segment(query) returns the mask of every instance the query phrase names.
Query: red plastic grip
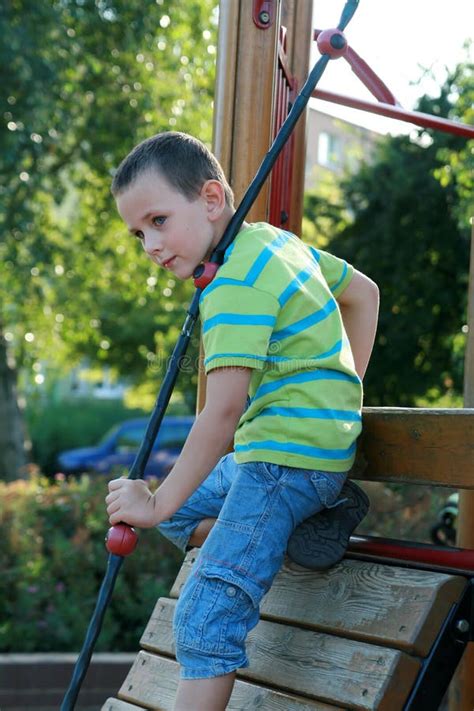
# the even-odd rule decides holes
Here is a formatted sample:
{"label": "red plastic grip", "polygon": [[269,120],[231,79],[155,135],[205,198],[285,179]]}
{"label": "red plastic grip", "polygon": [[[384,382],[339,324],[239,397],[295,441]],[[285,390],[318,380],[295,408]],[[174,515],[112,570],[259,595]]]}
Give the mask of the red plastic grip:
{"label": "red plastic grip", "polygon": [[203,289],[207,287],[210,282],[214,279],[216,273],[220,266],[219,264],[211,262],[207,262],[202,264],[197,267],[194,273],[194,283],[195,287]]}
{"label": "red plastic grip", "polygon": [[124,523],[121,523],[113,526],[109,529],[105,540],[107,549],[110,553],[124,557],[130,555],[135,549],[138,542],[138,535],[134,528]]}

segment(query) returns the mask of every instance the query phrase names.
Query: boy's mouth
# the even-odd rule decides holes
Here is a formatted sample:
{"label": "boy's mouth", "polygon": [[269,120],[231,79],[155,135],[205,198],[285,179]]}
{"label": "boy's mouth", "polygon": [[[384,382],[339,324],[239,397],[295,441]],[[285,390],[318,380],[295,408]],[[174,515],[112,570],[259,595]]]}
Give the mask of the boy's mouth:
{"label": "boy's mouth", "polygon": [[169,259],[163,262],[162,265],[165,269],[166,269],[170,268],[176,257],[177,256],[174,256]]}

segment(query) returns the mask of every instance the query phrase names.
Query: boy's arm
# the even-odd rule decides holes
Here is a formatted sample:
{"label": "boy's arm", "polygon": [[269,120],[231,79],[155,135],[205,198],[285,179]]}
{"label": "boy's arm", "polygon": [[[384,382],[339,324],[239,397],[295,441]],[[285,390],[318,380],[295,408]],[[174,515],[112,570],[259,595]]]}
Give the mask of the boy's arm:
{"label": "boy's arm", "polygon": [[347,287],[337,298],[346,332],[349,339],[357,373],[362,380],[364,376],[369,362],[374,342],[377,324],[379,303],[379,291],[377,285],[369,278],[360,272],[355,270],[351,281]]}
{"label": "boy's arm", "polygon": [[173,515],[206,478],[226,451],[232,440],[240,418],[245,408],[250,379],[252,372],[251,368],[227,367],[212,370],[207,377],[206,404],[193,425],[180,455],[170,473],[153,496],[149,490],[146,483],[141,480],[116,479],[109,483],[109,494],[106,499],[109,520],[112,525],[123,522],[141,527],[153,527]]}

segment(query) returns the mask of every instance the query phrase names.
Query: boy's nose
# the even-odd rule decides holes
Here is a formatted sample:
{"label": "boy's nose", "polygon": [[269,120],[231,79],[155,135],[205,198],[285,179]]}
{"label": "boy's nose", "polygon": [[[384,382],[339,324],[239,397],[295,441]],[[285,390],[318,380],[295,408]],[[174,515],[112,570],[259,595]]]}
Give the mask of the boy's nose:
{"label": "boy's nose", "polygon": [[146,252],[150,257],[155,256],[160,254],[163,248],[159,236],[153,233],[149,233],[145,232],[143,245]]}

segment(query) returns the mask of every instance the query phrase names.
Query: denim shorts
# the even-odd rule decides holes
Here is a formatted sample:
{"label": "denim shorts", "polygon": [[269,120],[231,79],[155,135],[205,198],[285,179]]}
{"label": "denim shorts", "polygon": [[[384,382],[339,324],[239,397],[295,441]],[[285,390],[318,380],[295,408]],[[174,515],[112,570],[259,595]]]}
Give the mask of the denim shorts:
{"label": "denim shorts", "polygon": [[222,458],[211,473],[172,518],[158,526],[160,532],[184,551],[191,535],[201,520],[208,517],[217,519],[202,548],[177,602],[173,623],[177,658],[181,666],[181,679],[209,678],[229,673],[249,665],[245,649],[245,641],[249,631],[258,623],[260,602],[272,583],[283,562],[289,537],[297,525],[310,516],[325,508],[339,505],[338,496],[348,474],[294,468],[261,462],[237,464],[232,452]]}

